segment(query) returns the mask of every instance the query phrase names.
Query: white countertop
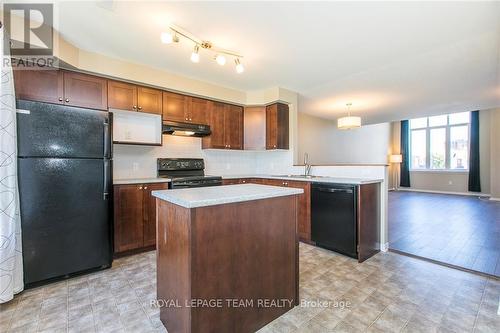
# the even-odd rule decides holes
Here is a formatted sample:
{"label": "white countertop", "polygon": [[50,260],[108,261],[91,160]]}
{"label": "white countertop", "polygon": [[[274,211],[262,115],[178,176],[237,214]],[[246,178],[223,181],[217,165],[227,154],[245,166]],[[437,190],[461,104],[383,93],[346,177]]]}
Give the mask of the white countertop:
{"label": "white countertop", "polygon": [[153,191],[152,195],[160,199],[188,208],[192,208],[232,203],[285,196],[294,195],[303,193],[303,189],[262,185],[252,184],[241,184],[237,185],[219,186],[167,190],[157,191]]}
{"label": "white countertop", "polygon": [[221,176],[225,179],[251,178],[258,178],[277,179],[298,181],[302,181],[318,183],[327,183],[348,184],[359,185],[377,183],[381,183],[384,179],[370,178],[356,178],[321,176],[312,176],[311,178],[301,177],[297,177],[282,175],[262,175],[233,175]]}
{"label": "white countertop", "polygon": [[141,178],[121,179],[114,179],[113,182],[114,185],[139,184],[150,183],[160,183],[169,182],[172,180],[169,178],[164,178],[154,177],[152,178]]}

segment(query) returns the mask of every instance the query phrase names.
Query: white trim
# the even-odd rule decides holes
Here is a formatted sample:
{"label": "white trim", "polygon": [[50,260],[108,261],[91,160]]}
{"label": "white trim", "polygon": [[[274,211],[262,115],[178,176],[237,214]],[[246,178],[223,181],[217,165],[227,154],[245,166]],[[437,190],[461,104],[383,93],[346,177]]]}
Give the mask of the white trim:
{"label": "white trim", "polygon": [[415,172],[420,173],[418,172],[427,173],[450,173],[463,174],[467,174],[469,173],[469,169],[410,169],[409,172]]}
{"label": "white trim", "polygon": [[380,250],[383,252],[387,252],[389,249],[389,242],[387,242],[380,245]]}
{"label": "white trim", "polygon": [[[401,186],[398,190],[400,191],[415,192],[431,193],[442,194],[462,195],[467,196],[486,197],[490,197],[490,194],[487,194],[475,192],[462,192],[444,191],[426,190],[422,189],[406,188],[401,188]],[[490,200],[492,200],[491,197]]]}
{"label": "white trim", "polygon": [[492,201],[500,201],[500,198],[493,198],[491,196],[489,200]]}

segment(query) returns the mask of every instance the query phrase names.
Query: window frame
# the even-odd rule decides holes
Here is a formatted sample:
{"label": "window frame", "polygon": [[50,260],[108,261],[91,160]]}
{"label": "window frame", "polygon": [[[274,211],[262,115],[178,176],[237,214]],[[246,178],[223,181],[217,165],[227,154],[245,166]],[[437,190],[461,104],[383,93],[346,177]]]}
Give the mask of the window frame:
{"label": "window frame", "polygon": [[[451,128],[467,126],[468,134],[468,148],[470,152],[470,111],[469,114],[469,120],[465,123],[450,124],[450,114],[447,114],[447,121],[446,125],[430,126],[429,118],[433,116],[426,117],[426,127],[411,128],[411,119],[409,129],[410,133],[409,138],[410,157],[412,157],[412,150],[413,131],[425,130],[426,136],[426,153],[425,155],[426,159],[425,168],[413,168],[413,158],[410,158],[410,172],[431,172],[440,173],[444,172],[459,173],[469,173],[469,167],[468,163],[464,169],[451,169],[451,145],[450,138]],[[446,139],[445,144],[445,167],[441,169],[435,169],[431,168],[431,150],[430,152],[431,145],[430,134],[432,129],[439,129],[444,128],[446,133],[445,135]],[[470,153],[468,156],[468,161],[470,158]]]}

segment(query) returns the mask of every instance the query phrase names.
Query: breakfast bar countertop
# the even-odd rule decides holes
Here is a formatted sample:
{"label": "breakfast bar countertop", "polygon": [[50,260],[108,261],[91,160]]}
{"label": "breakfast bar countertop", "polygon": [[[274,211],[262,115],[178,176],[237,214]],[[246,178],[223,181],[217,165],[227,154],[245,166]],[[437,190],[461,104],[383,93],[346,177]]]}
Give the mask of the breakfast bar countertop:
{"label": "breakfast bar countertop", "polygon": [[153,191],[152,195],[158,198],[186,208],[192,208],[209,206],[270,198],[279,197],[299,194],[304,193],[302,189],[252,184],[241,184],[239,185],[206,187]]}

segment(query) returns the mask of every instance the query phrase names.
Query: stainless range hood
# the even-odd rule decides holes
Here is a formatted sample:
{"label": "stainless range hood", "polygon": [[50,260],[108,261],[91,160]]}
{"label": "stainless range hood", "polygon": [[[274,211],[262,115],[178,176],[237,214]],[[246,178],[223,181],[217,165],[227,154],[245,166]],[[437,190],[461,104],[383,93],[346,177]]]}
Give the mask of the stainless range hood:
{"label": "stainless range hood", "polygon": [[167,121],[163,121],[162,132],[163,134],[167,134],[181,136],[185,136],[202,137],[207,136],[211,134],[210,126],[208,125],[187,123],[181,122]]}

